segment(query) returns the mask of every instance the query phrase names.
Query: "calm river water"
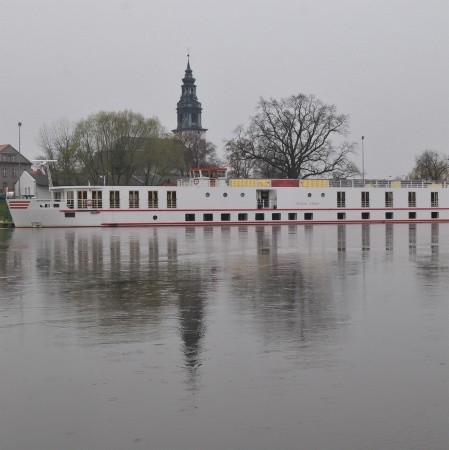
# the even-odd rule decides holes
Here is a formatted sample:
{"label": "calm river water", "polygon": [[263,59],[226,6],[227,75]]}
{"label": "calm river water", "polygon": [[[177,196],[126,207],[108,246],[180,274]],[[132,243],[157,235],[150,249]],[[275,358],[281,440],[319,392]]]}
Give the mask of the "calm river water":
{"label": "calm river water", "polygon": [[0,230],[0,449],[449,449],[449,224],[380,225],[147,228],[143,229]]}

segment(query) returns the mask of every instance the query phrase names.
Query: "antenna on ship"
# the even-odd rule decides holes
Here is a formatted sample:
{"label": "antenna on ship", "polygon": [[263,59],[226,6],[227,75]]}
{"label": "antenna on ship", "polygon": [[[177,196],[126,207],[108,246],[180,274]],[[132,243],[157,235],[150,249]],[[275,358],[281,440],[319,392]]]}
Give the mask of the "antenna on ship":
{"label": "antenna on ship", "polygon": [[362,149],[362,178],[363,186],[365,186],[365,173],[364,156],[364,136],[361,137]]}
{"label": "antenna on ship", "polygon": [[37,160],[31,160],[35,166],[40,167],[40,168],[45,167],[49,185],[49,188],[53,187],[52,179],[51,174],[50,167],[50,163],[55,163],[58,161],[56,160],[51,160],[39,159]]}

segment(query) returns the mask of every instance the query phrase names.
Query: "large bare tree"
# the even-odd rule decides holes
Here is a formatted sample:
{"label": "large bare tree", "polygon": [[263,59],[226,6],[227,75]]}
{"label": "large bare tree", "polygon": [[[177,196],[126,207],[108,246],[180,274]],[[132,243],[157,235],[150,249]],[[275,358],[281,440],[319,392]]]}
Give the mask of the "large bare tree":
{"label": "large bare tree", "polygon": [[427,149],[415,157],[415,166],[410,174],[410,178],[416,180],[446,181],[449,177],[449,157],[446,155],[440,155],[436,150]]}
{"label": "large bare tree", "polygon": [[[348,134],[349,126],[349,119],[347,115],[338,114],[335,106],[326,104],[313,95],[300,94],[278,100],[272,98],[268,100],[261,98],[257,106],[256,113],[250,120],[250,124],[246,132],[227,142],[227,146],[231,145],[235,146],[236,142],[244,138],[250,145],[239,145],[241,157],[256,162],[260,173],[286,178],[306,178],[316,176],[331,176],[337,172],[344,177],[348,175],[346,169],[350,169],[351,173],[359,170],[347,159],[355,150],[357,144],[341,140]],[[342,141],[336,144],[332,141],[334,137]]]}

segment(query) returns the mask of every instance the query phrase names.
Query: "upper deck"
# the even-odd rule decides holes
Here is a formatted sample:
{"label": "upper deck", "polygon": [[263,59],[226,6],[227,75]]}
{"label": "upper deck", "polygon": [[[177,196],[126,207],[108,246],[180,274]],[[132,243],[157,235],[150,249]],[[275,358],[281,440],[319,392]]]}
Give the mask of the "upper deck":
{"label": "upper deck", "polygon": [[178,186],[206,186],[210,187],[223,186],[228,186],[227,177],[227,169],[225,168],[210,167],[210,168],[204,167],[206,168],[197,167],[199,168],[191,168],[189,172],[189,178],[183,179],[178,180]]}

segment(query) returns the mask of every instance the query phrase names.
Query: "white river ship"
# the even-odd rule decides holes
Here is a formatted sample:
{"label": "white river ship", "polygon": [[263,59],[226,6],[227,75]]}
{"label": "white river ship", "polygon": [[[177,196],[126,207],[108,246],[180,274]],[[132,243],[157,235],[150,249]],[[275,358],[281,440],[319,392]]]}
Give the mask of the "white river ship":
{"label": "white river ship", "polygon": [[31,198],[7,199],[8,206],[16,228],[41,227],[130,227],[153,226],[196,226],[229,225],[371,223],[449,222],[449,185],[422,181],[383,180],[247,179],[228,179],[226,168],[196,168],[191,170],[189,178],[178,180],[177,185],[161,186],[118,186],[100,185],[51,187],[49,200]]}

